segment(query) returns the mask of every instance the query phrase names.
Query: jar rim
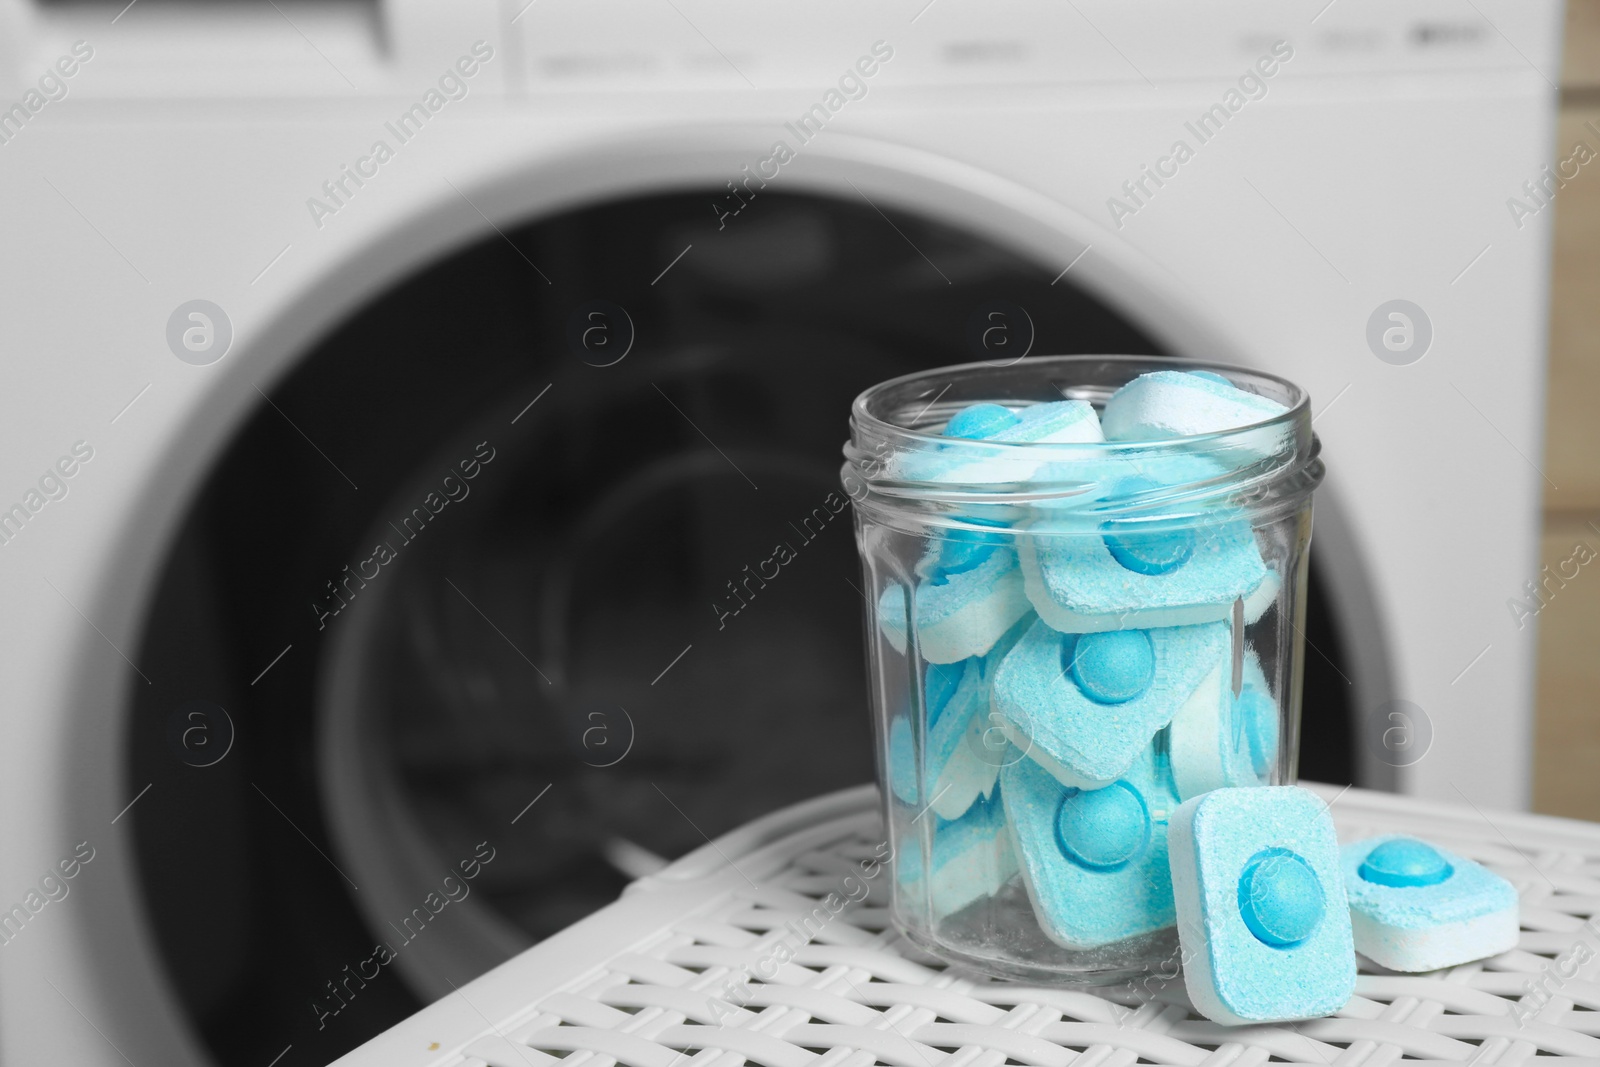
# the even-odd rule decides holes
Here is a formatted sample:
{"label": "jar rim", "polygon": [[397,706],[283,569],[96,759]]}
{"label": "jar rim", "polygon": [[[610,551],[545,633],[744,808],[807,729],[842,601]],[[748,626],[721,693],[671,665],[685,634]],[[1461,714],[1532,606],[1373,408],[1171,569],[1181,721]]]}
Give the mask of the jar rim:
{"label": "jar rim", "polygon": [[[1075,354],[1030,357],[1004,366],[982,362],[922,370],[877,384],[857,395],[851,407],[851,438],[845,447],[846,471],[864,484],[850,495],[862,504],[868,496],[947,504],[1006,500],[1015,503],[1081,496],[1085,487],[1076,479],[1057,485],[1027,477],[1006,481],[991,472],[1032,469],[1056,461],[1089,471],[1094,460],[1112,466],[1120,462],[1178,470],[1184,461],[1205,456],[1215,464],[1204,476],[1179,476],[1156,494],[1141,493],[1120,502],[1136,511],[1187,502],[1200,508],[1243,493],[1258,505],[1306,494],[1321,481],[1320,445],[1311,427],[1309,393],[1288,379],[1252,368],[1205,360],[1142,355]],[[1226,377],[1233,385],[1281,404],[1283,412],[1227,430],[1149,440],[1078,442],[1007,442],[944,436],[937,432],[958,409],[980,402],[1021,405],[1073,399],[1088,400],[1099,411],[1112,393],[1141,374],[1155,371],[1207,371]],[[951,472],[982,466],[992,476],[969,481]],[[906,457],[937,457],[936,464],[906,462]]]}
{"label": "jar rim", "polygon": [[[1010,442],[1003,445],[1005,449],[1031,450],[1052,449],[1072,450],[1085,454],[1122,446],[1146,448],[1163,447],[1175,450],[1200,443],[1226,441],[1229,437],[1268,427],[1292,425],[1302,415],[1309,417],[1309,393],[1294,382],[1273,374],[1234,364],[1188,358],[1121,354],[1068,354],[1028,357],[1001,368],[991,362],[976,362],[922,370],[880,382],[861,392],[851,404],[852,426],[874,430],[892,439],[946,448],[969,440],[920,431],[893,423],[872,408],[873,403],[924,381],[961,378],[995,377],[992,372],[1027,365],[1030,369],[1051,366],[1086,366],[1096,363],[1127,366],[1148,366],[1150,370],[1207,371],[1222,374],[1239,385],[1238,378],[1276,387],[1289,402],[1268,395],[1287,409],[1284,413],[1226,430],[1203,434],[1137,441],[1056,443]],[[997,442],[971,441],[984,450],[1002,447]],[[1006,397],[990,397],[996,403],[1006,402]],[[1058,399],[1075,399],[1064,392]]]}

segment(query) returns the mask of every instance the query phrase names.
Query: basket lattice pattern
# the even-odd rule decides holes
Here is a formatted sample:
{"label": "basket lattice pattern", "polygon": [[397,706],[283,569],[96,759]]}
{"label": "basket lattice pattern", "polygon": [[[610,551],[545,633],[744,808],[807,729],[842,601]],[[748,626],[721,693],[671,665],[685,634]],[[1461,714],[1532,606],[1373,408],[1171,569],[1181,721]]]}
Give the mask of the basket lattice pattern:
{"label": "basket lattice pattern", "polygon": [[1356,995],[1338,1016],[1288,1025],[1227,1029],[1191,1012],[1180,979],[1086,991],[978,979],[947,967],[898,938],[887,920],[885,885],[829,921],[803,924],[878,846],[872,819],[841,820],[838,839],[797,852],[782,871],[724,894],[631,952],[608,960],[443,1062],[461,1067],[773,1067],[971,1067],[1158,1064],[1248,1065],[1267,1062],[1380,1065],[1395,1062],[1521,1064],[1537,1058],[1600,1063],[1600,920],[1589,922],[1600,910],[1600,833],[1576,823],[1503,815],[1491,821],[1473,808],[1413,807],[1393,798],[1359,792],[1333,801],[1343,840],[1396,831],[1415,833],[1485,863],[1511,880],[1521,893],[1523,934],[1518,949],[1491,959],[1420,977],[1383,973],[1364,961]]}

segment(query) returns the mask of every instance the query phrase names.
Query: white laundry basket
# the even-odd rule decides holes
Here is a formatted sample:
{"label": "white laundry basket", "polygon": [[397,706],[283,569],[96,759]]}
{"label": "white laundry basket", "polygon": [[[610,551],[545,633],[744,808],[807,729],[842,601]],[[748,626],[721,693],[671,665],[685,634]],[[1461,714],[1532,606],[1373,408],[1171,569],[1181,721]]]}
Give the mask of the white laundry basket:
{"label": "white laundry basket", "polygon": [[1515,883],[1521,896],[1523,932],[1519,948],[1492,959],[1423,976],[1383,974],[1364,960],[1356,994],[1338,1016],[1290,1025],[1223,1028],[1192,1013],[1180,981],[1090,990],[1043,988],[977,978],[950,969],[898,939],[887,922],[885,886],[833,915],[828,899],[876,855],[882,841],[878,797],[870,786],[836,793],[781,811],[724,836],[630,887],[619,901],[516,957],[336,1061],[338,1067],[684,1067],[869,1067],[969,1067],[1292,1062],[1318,1064],[1600,1062],[1600,920],[1584,922],[1600,912],[1600,827],[1573,821],[1419,802],[1379,793],[1310,786],[1331,803],[1342,841],[1384,832],[1411,832],[1485,863]]}

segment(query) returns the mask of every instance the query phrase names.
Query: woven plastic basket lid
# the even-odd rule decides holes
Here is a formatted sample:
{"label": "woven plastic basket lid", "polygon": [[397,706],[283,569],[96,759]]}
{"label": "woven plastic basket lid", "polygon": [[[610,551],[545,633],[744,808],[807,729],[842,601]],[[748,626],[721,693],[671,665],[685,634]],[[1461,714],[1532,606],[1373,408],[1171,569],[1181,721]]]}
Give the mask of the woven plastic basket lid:
{"label": "woven plastic basket lid", "polygon": [[1292,1024],[1227,1029],[1192,1012],[1179,977],[1092,990],[1034,987],[961,973],[920,952],[894,933],[887,916],[887,874],[879,874],[865,900],[832,913],[827,897],[852,893],[842,881],[875,855],[883,840],[875,789],[864,787],[823,797],[748,824],[631,886],[619,901],[494,969],[337,1061],[339,1067],[658,1067],[972,1067],[1155,1064],[1245,1065],[1269,1062],[1378,1065],[1399,1062],[1506,1064],[1560,1060],[1600,1064],[1600,918],[1600,840],[1600,826],[1547,817],[1491,813],[1370,792],[1313,786],[1330,804],[1343,841],[1394,831],[1414,834],[1486,864],[1510,880],[1521,894],[1522,937],[1517,949],[1491,959],[1425,975],[1389,975],[1363,959],[1355,997],[1334,1017]]}

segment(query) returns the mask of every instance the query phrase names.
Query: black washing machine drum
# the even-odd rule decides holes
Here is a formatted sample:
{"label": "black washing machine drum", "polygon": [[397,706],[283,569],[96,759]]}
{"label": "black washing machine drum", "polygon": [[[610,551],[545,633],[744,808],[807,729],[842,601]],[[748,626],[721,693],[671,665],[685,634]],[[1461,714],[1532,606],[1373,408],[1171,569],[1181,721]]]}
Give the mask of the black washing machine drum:
{"label": "black washing machine drum", "polygon": [[[134,813],[144,904],[177,995],[219,1062],[290,1053],[322,1064],[509,956],[612,900],[629,880],[771,809],[873,777],[861,634],[863,590],[837,473],[850,400],[871,383],[930,366],[1031,352],[1151,352],[1157,348],[1134,326],[1039,265],[939,222],[896,214],[892,226],[868,204],[767,194],[718,231],[713,192],[613,202],[511,230],[430,266],[355,313],[284,380],[222,455],[169,553],[140,654],[155,685],[136,688],[129,779],[160,784]],[[1318,684],[1341,665],[1308,657],[1303,773],[1349,782],[1348,714],[1341,686]],[[1308,633],[1318,650],[1340,659],[1314,573]],[[1009,350],[975,348],[982,340],[995,308],[1005,309]]]}

